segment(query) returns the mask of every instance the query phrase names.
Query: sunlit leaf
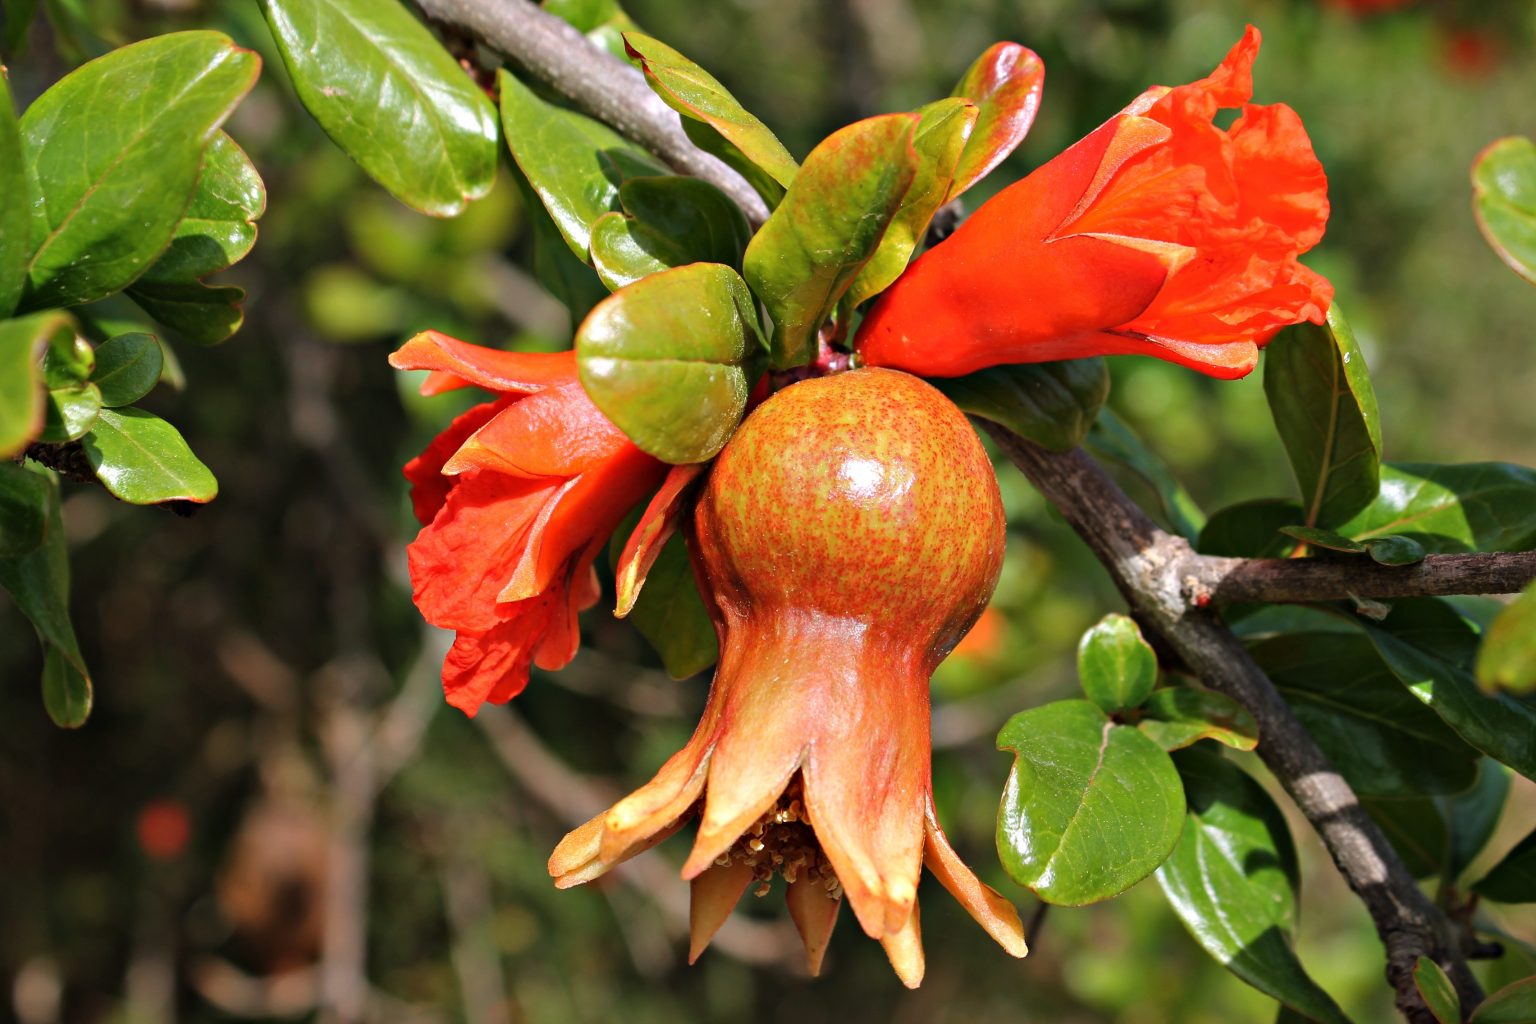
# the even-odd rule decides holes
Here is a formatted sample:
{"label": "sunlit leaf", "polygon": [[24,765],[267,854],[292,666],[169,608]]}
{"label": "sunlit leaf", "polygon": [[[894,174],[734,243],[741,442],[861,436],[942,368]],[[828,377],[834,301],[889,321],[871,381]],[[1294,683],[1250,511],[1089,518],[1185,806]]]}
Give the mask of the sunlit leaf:
{"label": "sunlit leaf", "polygon": [[1360,541],[1391,535],[1411,538],[1429,553],[1523,550],[1536,547],[1536,469],[1507,463],[1488,462],[1460,464],[1387,463],[1382,468],[1380,492],[1370,505],[1338,527],[1338,531]]}
{"label": "sunlit leaf", "polygon": [[1536,142],[1524,137],[1507,137],[1496,141],[1479,154],[1473,166],[1474,208],[1479,226],[1488,242],[1509,267],[1528,280],[1536,284]]}
{"label": "sunlit leaf", "polygon": [[175,500],[206,503],[217,495],[217,483],[212,473],[192,452],[176,428],[158,417],[135,408],[103,409],[88,435],[82,439],[82,446],[95,475],[114,496],[134,504],[152,504]]}
{"label": "sunlit leaf", "polygon": [[1086,695],[1106,712],[1114,712],[1139,706],[1150,696],[1157,682],[1158,670],[1156,655],[1144,638],[1134,620],[1121,613],[1106,616],[1084,633],[1077,649],[1077,666],[1080,683]]}
{"label": "sunlit leaf", "polygon": [[45,395],[39,364],[40,355],[56,341],[63,345],[74,338],[74,325],[69,315],[60,311],[49,311],[9,320],[0,320],[0,458],[7,458],[19,452],[43,430],[45,411]]}
{"label": "sunlit leaf", "polygon": [[0,74],[0,320],[14,313],[27,279],[27,261],[31,254],[30,237],[31,201],[20,132],[8,82],[4,74]]}
{"label": "sunlit leaf", "polygon": [[738,268],[752,232],[739,207],[717,188],[697,179],[678,176],[648,176],[628,179],[619,189],[619,202],[624,211],[605,214],[591,224],[590,252],[595,270],[609,288],[616,290],[654,272],[695,263],[717,263]]}
{"label": "sunlit leaf", "polygon": [[1485,634],[1476,662],[1476,678],[1485,689],[1502,689],[1517,693],[1527,693],[1536,689],[1536,584],[1532,584],[1525,592],[1495,618]]}
{"label": "sunlit leaf", "polygon": [[92,382],[49,390],[46,397],[43,428],[39,440],[55,443],[77,440],[93,427],[102,409],[102,397],[98,388]]}
{"label": "sunlit leaf", "polygon": [[159,382],[163,366],[162,348],[156,338],[146,333],[125,333],[109,339],[96,349],[96,363],[90,379],[99,390],[103,407],[113,408],[129,405],[146,395]]}
{"label": "sunlit leaf", "polygon": [[1462,1016],[1459,997],[1444,970],[1428,957],[1420,956],[1417,961],[1413,973],[1416,989],[1439,1024],[1461,1024]]}
{"label": "sunlit leaf", "polygon": [[979,115],[960,160],[947,198],[954,199],[993,170],[1023,141],[1031,126],[1039,106],[1044,78],[1044,64],[1034,52],[1016,43],[998,42],[989,47],[970,67],[957,85],[952,95],[969,99],[979,107]]}
{"label": "sunlit leaf", "polygon": [[1258,729],[1253,717],[1233,699],[1221,693],[1194,686],[1175,686],[1157,690],[1143,703],[1137,727],[1163,749],[1171,751],[1188,747],[1203,739],[1211,739],[1237,750],[1253,750],[1258,743]]}
{"label": "sunlit leaf", "polygon": [[1512,983],[1492,994],[1473,1011],[1470,1024],[1536,1024],[1536,976]]}

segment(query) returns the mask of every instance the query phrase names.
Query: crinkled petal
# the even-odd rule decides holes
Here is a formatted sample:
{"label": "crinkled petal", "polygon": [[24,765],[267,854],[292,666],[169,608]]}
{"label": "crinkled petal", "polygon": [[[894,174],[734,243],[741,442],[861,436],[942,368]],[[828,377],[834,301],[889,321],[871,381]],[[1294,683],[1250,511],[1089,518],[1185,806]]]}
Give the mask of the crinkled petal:
{"label": "crinkled petal", "polygon": [[528,394],[549,386],[577,379],[574,351],[551,353],[523,353],[500,350],[465,342],[435,331],[427,331],[412,337],[388,361],[397,369],[434,371],[421,393],[430,395],[464,386],[475,385],[494,391]]}
{"label": "crinkled petal", "polygon": [[523,477],[574,476],[631,444],[626,436],[597,410],[578,381],[573,381],[544,389],[506,407],[467,438],[443,469],[448,475],[479,468]]}
{"label": "crinkled petal", "polygon": [[477,404],[453,420],[428,446],[420,455],[406,463],[403,473],[412,486],[411,493],[414,515],[423,526],[429,524],[442,507],[454,481],[442,474],[443,467],[464,442],[505,407],[505,402]]}

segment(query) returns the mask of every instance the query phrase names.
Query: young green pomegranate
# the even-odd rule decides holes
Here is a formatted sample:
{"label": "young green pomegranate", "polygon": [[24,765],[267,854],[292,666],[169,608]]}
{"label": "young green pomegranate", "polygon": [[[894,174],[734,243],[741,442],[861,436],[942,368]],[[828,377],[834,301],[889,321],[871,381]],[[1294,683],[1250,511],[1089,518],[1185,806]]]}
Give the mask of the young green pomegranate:
{"label": "young green pomegranate", "polygon": [[1009,953],[1021,957],[1027,951],[1016,910],[961,863],[937,822],[931,793],[928,679],[979,616],[995,587],[1003,557],[1005,522],[992,467],[964,415],[932,386],[899,371],[864,369],[796,383],[769,399],[750,416],[717,459],[696,511],[693,546],[721,640],[721,658],[702,720],[689,743],[646,785],[565,838],[551,858],[550,871],[562,887],[586,881],[671,834],[698,813],[698,831],[682,877],[692,880],[692,958],[696,958],[749,885],[765,893],[774,875],[785,877],[789,908],[816,972],[844,895],[866,933],[882,942],[902,982],[915,988],[924,973],[915,890],[923,863]]}

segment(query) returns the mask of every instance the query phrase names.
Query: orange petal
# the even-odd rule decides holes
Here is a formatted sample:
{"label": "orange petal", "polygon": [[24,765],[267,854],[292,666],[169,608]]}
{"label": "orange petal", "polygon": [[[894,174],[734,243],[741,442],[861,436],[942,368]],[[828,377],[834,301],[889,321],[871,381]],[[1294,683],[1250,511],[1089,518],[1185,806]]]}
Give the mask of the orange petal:
{"label": "orange petal", "polygon": [[390,364],[400,370],[435,370],[422,394],[433,394],[469,385],[477,385],[488,390],[527,394],[555,384],[576,379],[575,356],[573,351],[553,353],[531,353],[509,352],[468,343],[435,331],[427,331],[413,337],[389,357]]}
{"label": "orange petal", "polygon": [[506,404],[502,402],[477,404],[454,419],[428,446],[420,455],[406,463],[402,472],[411,485],[411,499],[415,516],[423,526],[428,525],[441,509],[454,482],[443,475],[444,466],[471,435],[492,419]]}
{"label": "orange petal", "polygon": [[925,845],[925,863],[929,870],[980,925],[1012,956],[1023,957],[1028,952],[1022,923],[1015,907],[995,890],[981,882],[954,851],[937,821],[932,801],[930,796],[925,817],[927,841]]}
{"label": "orange petal", "polygon": [[695,963],[710,941],[727,919],[754,877],[754,869],[746,863],[738,862],[723,866],[716,864],[692,880],[690,906],[690,950],[688,960],[690,964]]}
{"label": "orange petal", "polygon": [[813,976],[819,975],[822,963],[841,905],[841,897],[830,896],[822,882],[802,876],[788,884],[786,897],[789,913],[805,947],[808,972]]}
{"label": "orange petal", "polygon": [[625,618],[632,609],[649,571],[665,545],[676,531],[681,520],[691,508],[692,487],[706,468],[707,464],[672,465],[658,492],[652,498],[626,543],[615,570],[617,601],[615,616]]}
{"label": "orange petal", "polygon": [[473,433],[444,465],[443,472],[453,475],[476,467],[524,477],[573,476],[630,444],[627,437],[598,411],[586,395],[579,382],[573,381],[544,389],[511,404]]}
{"label": "orange petal", "polygon": [[922,946],[918,906],[914,904],[906,921],[896,930],[881,938],[881,942],[893,968],[904,986],[910,989],[919,988],[925,972],[925,958]]}
{"label": "orange petal", "polygon": [[680,818],[637,841],[615,858],[609,859],[601,856],[600,847],[604,834],[604,815],[599,815],[571,832],[558,845],[548,861],[548,869],[557,888],[568,888],[585,883],[599,877],[618,864],[650,849],[669,838],[686,824],[686,818]]}

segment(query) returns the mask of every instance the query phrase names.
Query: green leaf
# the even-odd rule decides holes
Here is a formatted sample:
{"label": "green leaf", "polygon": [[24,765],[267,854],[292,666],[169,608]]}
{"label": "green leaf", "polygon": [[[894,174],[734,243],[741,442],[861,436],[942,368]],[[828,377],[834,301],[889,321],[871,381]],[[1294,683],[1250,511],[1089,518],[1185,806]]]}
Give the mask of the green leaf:
{"label": "green leaf", "polygon": [[1302,522],[1304,513],[1298,503],[1289,499],[1256,499],[1228,506],[1213,513],[1200,532],[1196,548],[1201,554],[1230,557],[1273,558],[1289,557],[1297,547],[1283,529]]}
{"label": "green leaf", "polygon": [[697,179],[678,176],[647,176],[628,179],[619,188],[618,199],[625,212],[604,214],[591,224],[590,252],[595,270],[610,289],[617,290],[654,272],[695,263],[715,263],[738,267],[752,233],[739,207],[718,188]]}
{"label": "green leaf", "polygon": [[1306,526],[1334,527],[1361,510],[1377,496],[1382,445],[1377,404],[1363,357],[1337,303],[1329,311],[1326,325],[1303,323],[1286,329],[1267,345],[1263,388],[1301,490]]}
{"label": "green leaf", "polygon": [[1171,905],[1200,946],[1245,982],[1313,1020],[1333,1024],[1347,1024],[1348,1020],[1336,1003],[1307,974],[1292,948],[1299,880],[1295,847],[1280,809],[1256,781],[1216,753],[1195,748],[1174,755],[1188,804],[1188,820],[1174,853],[1157,869],[1156,877]]}
{"label": "green leaf", "polygon": [[95,349],[85,337],[73,331],[66,333],[61,331],[54,334],[50,339],[41,361],[44,385],[50,389],[74,387],[86,383],[94,371],[95,363]]}
{"label": "green leaf", "polygon": [[1536,707],[1504,694],[1489,696],[1480,691],[1470,669],[1478,638],[1469,625],[1447,603],[1431,599],[1397,601],[1391,614],[1379,624],[1362,620],[1362,627],[1387,665],[1419,700],[1431,708],[1467,742],[1528,778],[1536,778]]}
{"label": "green leaf", "polygon": [[1359,554],[1367,553],[1368,549],[1365,544],[1352,540],[1334,531],[1320,528],[1303,526],[1289,526],[1280,528],[1281,533],[1311,546],[1344,553]]}
{"label": "green leaf", "polygon": [[63,728],[77,728],[85,723],[92,707],[93,695],[91,680],[72,664],[63,651],[49,644],[46,648],[42,680],[42,695],[45,709],[55,724]]}
{"label": "green leaf", "polygon": [[1492,994],[1473,1011],[1470,1024],[1536,1024],[1536,976],[1515,982]]}
{"label": "green leaf", "polygon": [[[664,546],[647,574],[644,585],[627,617],[657,652],[668,674],[677,679],[685,679],[705,670],[716,662],[719,654],[716,633],[700,594],[682,534],[675,534]],[[629,530],[621,530],[615,533],[611,552],[615,559]]]}
{"label": "green leaf", "polygon": [[25,51],[27,34],[35,16],[38,0],[8,0],[0,8],[0,36],[0,50],[14,58],[18,57]]}
{"label": "green leaf", "polygon": [[1357,633],[1298,633],[1265,640],[1249,647],[1254,660],[1263,668],[1299,719],[1358,794],[1366,796],[1391,797],[1457,793],[1470,787],[1476,776],[1477,755],[1449,726],[1407,692],[1368,640]]}
{"label": "green leaf", "polygon": [[29,316],[0,321],[0,458],[8,458],[19,452],[42,431],[44,423],[45,399],[39,364],[40,355],[55,343],[66,344],[74,339],[74,325],[70,315],[61,311],[47,311]]}
{"label": "green leaf", "polygon": [[44,422],[40,440],[51,443],[60,443],[77,440],[93,427],[102,408],[102,398],[98,389],[93,383],[52,389],[47,393]]}
{"label": "green leaf", "polygon": [[1479,762],[1477,781],[1467,791],[1445,800],[1445,811],[1451,839],[1446,874],[1452,882],[1465,870],[1484,848],[1493,834],[1511,788],[1509,771],[1492,758],[1484,758]]}
{"label": "green leaf", "polygon": [[1473,165],[1474,208],[1479,226],[1485,238],[1507,265],[1527,280],[1536,283],[1536,143],[1524,137],[1507,137],[1496,141],[1479,154]]}
{"label": "green leaf", "polygon": [[1113,411],[1106,407],[1101,409],[1087,437],[1088,448],[1100,456],[1116,461],[1139,477],[1157,495],[1168,523],[1181,535],[1192,542],[1198,537],[1205,522],[1204,514],[1180,482],[1175,479],[1163,463]]}
{"label": "green leaf", "polygon": [[1067,451],[1082,443],[1109,392],[1110,378],[1103,359],[1092,358],[1054,362],[1004,365],[953,378],[934,378],[928,381],[964,411],[988,419],[1054,451]]}
{"label": "green leaf", "polygon": [[1528,693],[1536,689],[1536,584],[1532,584],[1511,604],[1500,612],[1485,634],[1477,656],[1476,671],[1478,682],[1487,690],[1502,689],[1518,693]]}
{"label": "green leaf", "polygon": [[256,80],[260,60],[216,31],[192,31],[159,36],[117,49],[73,71],[44,93],[26,112],[21,122],[30,192],[36,197],[30,232],[29,287],[22,304],[29,308],[82,304],[120,291],[140,276],[170,244],[198,180],[204,152],[219,127]]}
{"label": "green leaf", "polygon": [[743,263],[745,278],[774,321],[772,365],[779,370],[805,364],[816,358],[818,331],[878,247],[912,182],[919,162],[911,143],[919,118],[916,114],[891,114],[856,122],[832,134],[813,150],[782,201],[749,245]]}
{"label": "green leaf", "polygon": [[667,173],[653,158],[604,125],[584,115],[545,102],[504,69],[498,73],[501,101],[501,117],[507,144],[517,164],[574,254],[588,262],[591,225],[603,215],[618,208],[619,187],[625,178]]}
{"label": "green leaf", "polygon": [[706,124],[784,187],[789,188],[799,169],[793,158],[767,126],[749,112],[709,73],[671,47],[643,33],[627,31],[624,36],[627,52],[640,66],[653,90],[672,108],[685,118]]}
{"label": "green leaf", "polygon": [[1416,988],[1427,1006],[1440,1024],[1461,1024],[1462,1016],[1459,997],[1448,976],[1434,961],[1421,955],[1417,960],[1413,973]]}
{"label": "green leaf", "polygon": [[1168,754],[1136,729],[1114,724],[1097,705],[1085,700],[1064,700],[1014,715],[999,733],[998,746],[1017,755],[1004,792],[998,819],[997,844],[1004,867],[1012,878],[1050,904],[1077,906],[1112,898],[1152,873],[1174,848],[1183,826],[1184,799],[1178,775]]}
{"label": "green leaf", "polygon": [[1413,876],[1421,879],[1446,873],[1450,841],[1449,826],[1435,802],[1429,799],[1390,799],[1362,798],[1362,805],[1387,837]]}
{"label": "green leaf", "polygon": [[744,178],[763,199],[770,210],[778,205],[785,193],[785,188],[770,174],[708,124],[684,116],[682,123],[684,133],[694,145],[720,160]]}
{"label": "green leaf", "polygon": [[205,465],[197,459],[175,427],[156,416],[135,408],[103,409],[91,432],[82,441],[86,456],[97,477],[114,496],[134,504],[153,504],[175,500],[206,503],[217,495],[217,481]]}
{"label": "green leaf", "polygon": [[1179,686],[1156,690],[1142,706],[1142,716],[1136,727],[1165,750],[1171,751],[1188,747],[1203,739],[1211,739],[1234,749],[1247,751],[1256,748],[1259,730],[1252,716],[1236,701],[1221,693],[1194,686]]}
{"label": "green leaf", "polygon": [[404,203],[426,214],[454,217],[492,188],[497,164],[496,113],[488,98],[423,24],[396,0],[261,0],[264,13],[301,102],[334,142],[371,176]]}
{"label": "green leaf", "polygon": [[25,169],[22,141],[8,82],[4,74],[0,74],[0,321],[14,313],[27,278],[26,264],[31,253],[29,238],[32,201]]}
{"label": "green leaf", "polygon": [[619,291],[598,305],[581,324],[575,340],[580,381],[596,406],[645,452],[673,464],[703,462],[720,451],[743,415],[762,347],[753,300],[739,276],[727,266],[703,263],[656,273]]}
{"label": "green leaf", "polygon": [[159,381],[163,366],[163,356],[159,341],[152,335],[135,332],[122,334],[109,339],[96,349],[96,365],[90,379],[100,391],[102,406],[113,408],[129,405],[148,394]]}
{"label": "green leaf", "polygon": [[850,287],[847,297],[850,306],[856,306],[884,290],[900,276],[925,235],[934,215],[947,199],[957,165],[979,111],[968,99],[949,98],[926,105],[917,112],[921,116],[912,140],[917,162],[913,180],[874,254],[864,266]]}
{"label": "green leaf", "polygon": [[162,325],[199,344],[212,345],[229,338],[244,323],[241,305],[245,297],[244,289],[233,286],[209,286],[196,281],[181,283],[138,283],[127,292],[137,305]]}
{"label": "green leaf", "polygon": [[10,461],[0,461],[0,558],[17,558],[35,550],[44,542],[49,504],[52,491],[49,480]]}
{"label": "green leaf", "polygon": [[1337,528],[1340,532],[1361,541],[1392,535],[1410,537],[1429,553],[1524,550],[1536,547],[1536,470],[1507,463],[1488,462],[1463,464],[1387,463],[1382,468],[1380,493],[1371,504]]}
{"label": "green leaf", "polygon": [[1140,706],[1151,694],[1159,677],[1156,654],[1143,637],[1135,621],[1123,614],[1109,614],[1082,635],[1077,652],[1077,670],[1084,693],[1105,711],[1110,713]]}
{"label": "green leaf", "polygon": [[970,67],[957,85],[952,95],[969,99],[979,107],[979,114],[957,168],[948,198],[957,197],[990,172],[1020,144],[1029,131],[1040,103],[1044,74],[1043,63],[1033,51],[1012,42],[998,42],[987,49]]}
{"label": "green leaf", "polygon": [[1532,832],[1519,842],[1480,880],[1472,885],[1472,890],[1487,899],[1502,903],[1536,903],[1536,832]]}
{"label": "green leaf", "polygon": [[1365,546],[1371,558],[1379,564],[1391,566],[1402,566],[1415,564],[1423,560],[1426,553],[1421,545],[1411,538],[1400,536],[1385,536],[1371,539],[1365,542]]}

